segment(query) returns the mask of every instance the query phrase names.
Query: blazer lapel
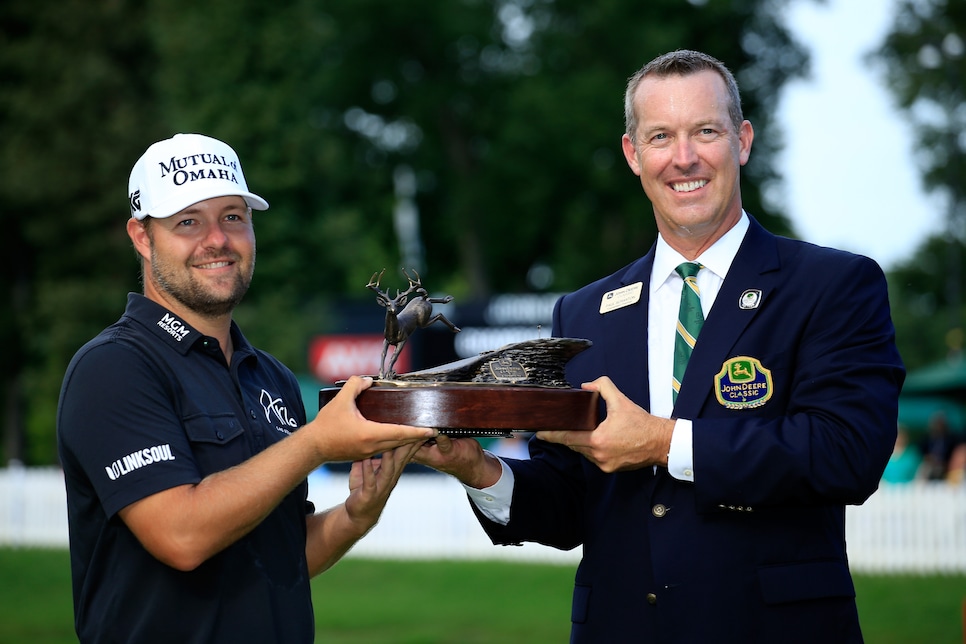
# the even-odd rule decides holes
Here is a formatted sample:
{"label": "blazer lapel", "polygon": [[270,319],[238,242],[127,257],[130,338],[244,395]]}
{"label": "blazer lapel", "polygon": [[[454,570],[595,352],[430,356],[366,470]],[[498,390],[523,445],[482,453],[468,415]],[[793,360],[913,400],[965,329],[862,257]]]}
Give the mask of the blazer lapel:
{"label": "blazer lapel", "polygon": [[732,348],[762,307],[767,306],[769,297],[779,285],[780,265],[775,237],[749,216],[750,226],[704,325],[690,360],[674,411],[676,417],[693,417],[714,392],[714,377],[721,369],[725,361],[732,357]]}
{"label": "blazer lapel", "polygon": [[[614,288],[621,288],[638,282],[642,283],[641,297],[637,303],[603,314],[604,337],[617,340],[602,343],[606,352],[604,358],[605,372],[627,396],[635,400],[649,401],[647,333],[650,276],[654,258],[654,246],[648,253],[628,267],[621,277],[619,284]],[[628,356],[636,358],[628,361]]]}

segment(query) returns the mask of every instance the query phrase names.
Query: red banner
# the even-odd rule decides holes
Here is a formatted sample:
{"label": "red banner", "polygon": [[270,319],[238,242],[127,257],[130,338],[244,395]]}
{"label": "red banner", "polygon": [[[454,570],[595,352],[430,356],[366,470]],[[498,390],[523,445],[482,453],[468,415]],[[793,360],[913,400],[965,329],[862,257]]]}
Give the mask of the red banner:
{"label": "red banner", "polygon": [[[309,366],[316,378],[324,382],[332,383],[346,379],[353,375],[378,375],[384,338],[378,334],[320,335],[313,339],[309,347]],[[401,373],[410,370],[410,362],[408,353],[404,351],[394,367],[395,371]],[[387,365],[393,351],[391,346],[387,358]]]}

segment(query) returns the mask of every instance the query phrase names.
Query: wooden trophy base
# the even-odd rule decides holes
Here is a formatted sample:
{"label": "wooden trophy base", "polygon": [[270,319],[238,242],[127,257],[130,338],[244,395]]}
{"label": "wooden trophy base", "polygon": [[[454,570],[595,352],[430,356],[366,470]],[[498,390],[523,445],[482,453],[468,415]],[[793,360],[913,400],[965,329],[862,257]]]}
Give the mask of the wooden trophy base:
{"label": "wooden trophy base", "polygon": [[[597,425],[599,393],[570,388],[462,383],[413,383],[383,382],[377,381],[357,397],[356,404],[363,416],[371,421],[437,428],[441,433],[452,436],[510,436],[514,432],[532,432],[544,430],[593,430]],[[319,406],[323,408],[340,390],[340,386],[320,389]]]}

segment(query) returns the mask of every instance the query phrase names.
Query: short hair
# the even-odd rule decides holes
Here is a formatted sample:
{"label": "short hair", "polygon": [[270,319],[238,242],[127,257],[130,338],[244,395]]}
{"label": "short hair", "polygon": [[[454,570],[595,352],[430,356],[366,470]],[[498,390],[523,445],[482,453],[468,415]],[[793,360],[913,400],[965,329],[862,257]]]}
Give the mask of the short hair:
{"label": "short hair", "polygon": [[709,55],[691,50],[677,50],[662,55],[649,62],[628,79],[624,98],[625,128],[628,136],[634,143],[638,124],[633,102],[634,96],[642,80],[649,76],[664,78],[671,76],[686,76],[703,71],[714,71],[724,80],[729,96],[728,114],[737,133],[744,119],[742,111],[740,95],[736,79],[728,68],[719,60]]}

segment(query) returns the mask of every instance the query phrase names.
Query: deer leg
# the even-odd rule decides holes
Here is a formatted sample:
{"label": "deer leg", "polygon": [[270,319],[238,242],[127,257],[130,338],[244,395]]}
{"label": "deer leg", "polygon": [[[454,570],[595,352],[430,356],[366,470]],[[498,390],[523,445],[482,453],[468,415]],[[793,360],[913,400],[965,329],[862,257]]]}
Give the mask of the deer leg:
{"label": "deer leg", "polygon": [[388,340],[385,340],[383,346],[380,364],[379,375],[378,373],[379,379],[384,379],[386,376],[385,370],[386,360],[389,344],[390,344]]}
{"label": "deer leg", "polygon": [[388,366],[386,378],[392,379],[396,374],[394,370],[394,366],[407,340],[403,340],[395,346],[395,349]]}
{"label": "deer leg", "polygon": [[432,316],[425,326],[428,326],[434,322],[439,321],[446,325],[447,327],[455,333],[459,333],[461,329],[457,327],[450,321],[441,313],[438,313]]}

